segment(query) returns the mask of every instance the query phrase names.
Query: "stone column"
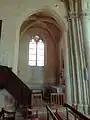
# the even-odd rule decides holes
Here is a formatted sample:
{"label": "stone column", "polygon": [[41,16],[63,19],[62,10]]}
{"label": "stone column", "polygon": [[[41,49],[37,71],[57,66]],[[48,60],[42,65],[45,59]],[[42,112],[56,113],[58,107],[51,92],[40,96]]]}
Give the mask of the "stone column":
{"label": "stone column", "polygon": [[[71,79],[70,76],[71,78],[70,73],[70,48],[69,50],[70,46],[70,42],[69,44],[70,39],[69,34],[70,33],[66,32],[64,34],[65,37],[64,42],[64,62],[65,66],[64,64],[65,68],[64,66],[65,79],[66,93],[66,103],[73,105],[72,104],[72,94],[73,96],[72,89]],[[68,36],[68,37],[67,38],[67,36]]]}
{"label": "stone column", "polygon": [[[89,107],[89,114],[90,112],[90,10],[88,9],[83,10],[85,9],[83,9],[81,14],[82,16],[82,21],[83,29],[84,43],[85,50],[86,64],[85,73],[88,72],[86,78],[87,76],[86,80],[88,81],[86,81],[88,84],[87,88],[88,86],[89,90],[88,88],[89,99],[88,101]],[[87,98],[88,100],[88,95]]]}
{"label": "stone column", "polygon": [[75,105],[77,103],[77,99],[76,86],[75,73],[75,66],[74,61],[75,61],[74,57],[74,53],[73,49],[74,51],[73,46],[73,40],[72,42],[73,38],[73,35],[71,27],[71,20],[68,20],[68,34],[69,40],[68,38],[69,48],[69,58],[70,62],[69,67],[70,67],[69,72],[70,70],[70,75],[71,89],[72,103],[73,104]]}
{"label": "stone column", "polygon": [[82,49],[82,40],[81,42],[82,38],[80,32],[80,27],[79,23],[80,25],[79,21],[80,23],[78,16],[78,1],[74,0],[70,1],[68,0],[66,5],[67,5],[68,16],[69,24],[68,24],[70,36],[70,45],[71,49],[70,51],[71,57],[70,55],[71,61],[71,68],[70,68],[72,72],[70,73],[72,76],[71,85],[73,85],[73,86],[72,90],[74,94],[74,98],[73,103],[78,105],[79,110],[82,112],[83,112],[83,104],[85,104],[86,100],[85,84],[84,79],[83,73],[84,63]]}
{"label": "stone column", "polygon": [[65,4],[67,9],[67,13],[68,17],[67,15],[68,25],[68,45],[69,51],[68,49],[69,53],[68,52],[69,57],[68,55],[69,61],[69,65],[68,63],[70,78],[69,77],[70,81],[71,89],[71,94],[72,104],[76,105],[77,103],[77,99],[76,84],[76,76],[75,71],[76,73],[75,66],[75,48],[73,44],[73,40],[75,40],[74,27],[72,23],[72,18],[70,14],[71,9],[71,5],[68,0],[64,2],[66,3]]}
{"label": "stone column", "polygon": [[[75,98],[73,100],[72,98],[73,103],[78,105],[78,111],[79,109],[82,113],[83,112],[87,113],[87,108],[88,100],[88,94],[90,91],[88,92],[88,85],[86,73],[87,67],[88,69],[88,73],[90,70],[90,65],[89,61],[90,57],[90,36],[89,29],[90,21],[86,19],[88,18],[87,17],[86,13],[82,14],[83,15],[83,23],[81,17],[80,18],[81,13],[81,9],[82,1],[86,1],[84,0],[67,0],[66,3],[67,12],[68,16],[69,39],[70,41],[69,45],[70,45],[70,59],[69,65],[71,78],[70,76],[71,84],[72,87],[73,85],[73,88],[71,88],[71,94],[73,93]],[[83,24],[84,38],[83,40],[82,28],[82,22]],[[87,54],[86,53],[86,58],[85,55],[85,50]],[[85,49],[84,47],[85,44]],[[86,60],[87,58],[87,62]],[[90,82],[88,83],[90,84]],[[73,98],[73,94],[72,97]],[[90,76],[89,77],[90,79]],[[90,86],[89,87],[90,88]]]}
{"label": "stone column", "polygon": [[83,107],[85,113],[89,112],[88,111],[87,109],[88,99],[88,93],[87,80],[86,80],[84,72],[86,67],[85,53],[83,41],[82,27],[81,21],[80,18],[78,18],[77,23],[78,30],[79,40],[78,38],[79,45],[79,49],[80,55],[79,53],[80,59],[80,63],[81,77],[81,82],[82,86],[81,84],[82,89],[81,87],[82,95],[82,105],[79,105]]}
{"label": "stone column", "polygon": [[82,112],[86,111],[83,106],[84,106],[88,103],[87,102],[86,98],[87,100],[86,95],[86,87],[84,78],[84,74],[85,60],[83,45],[83,39],[81,25],[81,20],[79,15],[80,13],[80,1],[78,0],[73,0],[73,14],[75,26],[76,41],[76,47],[77,51],[76,58],[77,60],[78,58],[78,62],[76,59],[77,62],[77,75],[78,73],[77,77],[78,91],[78,100],[77,102],[78,106],[78,110],[80,110]]}

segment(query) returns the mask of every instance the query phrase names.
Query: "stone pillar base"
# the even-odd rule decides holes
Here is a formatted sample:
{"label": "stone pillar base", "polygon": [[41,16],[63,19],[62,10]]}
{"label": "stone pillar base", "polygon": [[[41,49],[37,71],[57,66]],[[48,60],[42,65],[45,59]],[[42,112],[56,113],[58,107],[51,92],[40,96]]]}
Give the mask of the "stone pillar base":
{"label": "stone pillar base", "polygon": [[77,110],[81,112],[83,114],[88,114],[88,105],[86,104],[78,104],[77,106]]}
{"label": "stone pillar base", "polygon": [[88,114],[88,105],[86,104],[83,105],[84,111],[85,112],[83,113]]}
{"label": "stone pillar base", "polygon": [[77,106],[77,110],[83,114],[84,112],[83,106],[85,105],[81,104],[78,104]]}
{"label": "stone pillar base", "polygon": [[88,114],[90,114],[90,105],[88,105]]}

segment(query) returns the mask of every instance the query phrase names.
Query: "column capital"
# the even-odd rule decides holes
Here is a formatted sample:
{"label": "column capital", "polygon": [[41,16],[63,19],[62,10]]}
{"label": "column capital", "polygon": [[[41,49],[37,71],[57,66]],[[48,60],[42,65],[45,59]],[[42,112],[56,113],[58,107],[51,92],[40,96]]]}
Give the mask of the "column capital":
{"label": "column capital", "polygon": [[80,12],[80,17],[83,17],[87,19],[90,19],[90,10],[88,9],[89,10],[85,9],[87,10],[82,10],[82,12]]}
{"label": "column capital", "polygon": [[67,16],[66,17],[67,21],[70,21],[71,19],[82,18],[82,17],[86,19],[90,20],[90,10],[84,10],[80,12],[78,12],[80,13],[71,11],[67,12],[70,14]]}
{"label": "column capital", "polygon": [[71,11],[68,12],[69,14],[70,15],[66,16],[67,21],[70,21],[71,19],[75,19],[79,17],[77,12]]}

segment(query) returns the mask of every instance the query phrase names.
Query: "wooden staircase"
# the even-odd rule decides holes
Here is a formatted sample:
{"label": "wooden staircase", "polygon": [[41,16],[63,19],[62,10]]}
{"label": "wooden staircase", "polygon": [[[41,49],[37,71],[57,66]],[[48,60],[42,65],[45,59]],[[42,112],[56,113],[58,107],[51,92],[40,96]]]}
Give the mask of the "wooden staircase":
{"label": "wooden staircase", "polygon": [[0,66],[0,89],[6,89],[15,99],[16,100],[17,100],[19,104],[24,105],[29,105],[31,108],[31,97],[32,93],[31,89],[29,89],[16,75],[10,70],[11,69],[5,66]]}

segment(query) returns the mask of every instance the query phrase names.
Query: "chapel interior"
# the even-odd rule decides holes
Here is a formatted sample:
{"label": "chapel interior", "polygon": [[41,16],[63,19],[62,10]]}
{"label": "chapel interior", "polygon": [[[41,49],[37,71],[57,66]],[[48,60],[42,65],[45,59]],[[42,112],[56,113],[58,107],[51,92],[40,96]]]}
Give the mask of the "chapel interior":
{"label": "chapel interior", "polygon": [[14,0],[16,1],[8,0],[0,0],[0,120],[62,120],[90,120],[90,0],[37,0]]}

